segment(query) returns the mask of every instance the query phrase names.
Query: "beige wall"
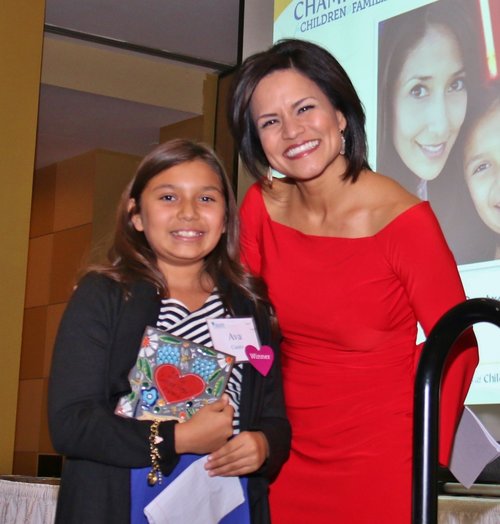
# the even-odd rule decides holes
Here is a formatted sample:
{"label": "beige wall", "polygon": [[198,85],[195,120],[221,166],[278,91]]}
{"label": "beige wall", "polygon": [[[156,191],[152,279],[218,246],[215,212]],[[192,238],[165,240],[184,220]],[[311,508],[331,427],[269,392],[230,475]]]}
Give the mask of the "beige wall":
{"label": "beige wall", "polygon": [[[243,35],[243,59],[257,52],[263,51],[272,45],[273,37],[273,12],[274,4],[273,0],[253,0],[245,2],[244,24]],[[240,162],[238,177],[238,186],[237,199],[240,204],[248,188],[255,181],[246,173]]]}
{"label": "beige wall", "polygon": [[136,102],[164,107],[195,114],[201,114],[203,110],[203,92],[207,70],[203,68],[184,67],[162,59],[95,46],[81,41],[70,41],[47,35],[44,40],[42,71],[41,82],[45,84]]}
{"label": "beige wall", "polygon": [[1,338],[0,357],[0,396],[2,400],[0,415],[0,473],[10,473],[12,468],[22,327],[26,267],[31,199],[31,190],[34,160],[44,14],[44,0],[21,1],[17,0],[2,0],[0,23],[1,74],[0,91],[1,122],[0,129],[0,172],[1,180],[0,203],[0,229],[1,247],[0,266],[0,334]]}
{"label": "beige wall", "polygon": [[[55,285],[48,278],[38,279],[31,267],[26,278],[39,88],[41,72],[45,0],[3,0],[0,21],[1,70],[3,77],[0,89],[1,124],[0,133],[2,190],[0,194],[2,253],[0,260],[0,295],[3,299],[0,306],[0,332],[2,339],[0,357],[2,409],[0,413],[0,474],[12,472],[17,406],[20,402],[16,461],[21,470],[32,471],[36,450],[51,451],[45,424],[46,382],[50,361],[50,349],[71,280]],[[133,67],[142,67],[143,78],[158,81],[163,88],[155,91],[168,99],[177,98],[178,102],[175,108],[195,114],[204,114],[202,137],[211,144],[215,137],[214,117],[218,83],[215,77],[201,72],[181,71],[175,82],[167,83],[176,67],[154,60],[155,64],[137,63]],[[161,105],[167,102],[162,99],[143,99],[142,83],[117,93],[114,82],[97,84],[79,76],[78,68],[70,84],[66,72],[75,63],[64,58],[75,52],[96,71],[102,70],[106,55],[105,51],[86,48],[60,39],[45,39],[43,81],[48,84],[57,85]],[[56,194],[68,190],[72,184],[57,183],[57,167],[49,166],[46,170],[46,178],[33,202],[34,210],[41,206],[44,210],[32,224],[30,248],[39,264],[36,270],[47,271],[64,248],[67,232],[57,225],[66,220],[58,208]],[[272,11],[272,0],[257,0],[246,3],[251,27],[265,27],[266,38],[262,39],[262,29],[248,40],[267,47],[269,16]],[[96,245],[102,236],[98,228],[89,228],[84,225],[72,228]],[[43,340],[43,350],[35,354],[28,352],[21,357],[21,346],[36,344],[39,335]],[[124,58],[122,63],[111,69],[111,76],[118,78],[120,68],[127,68],[136,57]],[[23,337],[23,317],[26,284],[30,291],[26,306],[26,323]],[[68,216],[89,212],[86,208],[71,208]],[[110,216],[102,209],[100,219],[109,224]],[[46,234],[48,227],[54,227],[54,234]],[[245,31],[250,31],[248,22]]]}
{"label": "beige wall", "polygon": [[95,150],[35,171],[30,231],[29,250],[26,283],[26,291],[17,412],[13,473],[32,476],[38,474],[38,456],[54,454],[49,435],[47,417],[47,396],[51,357],[58,325],[79,273],[86,267],[92,255],[95,261],[101,261],[109,246],[110,234],[114,226],[116,206],[123,189],[135,171],[140,159],[135,156],[100,150]]}

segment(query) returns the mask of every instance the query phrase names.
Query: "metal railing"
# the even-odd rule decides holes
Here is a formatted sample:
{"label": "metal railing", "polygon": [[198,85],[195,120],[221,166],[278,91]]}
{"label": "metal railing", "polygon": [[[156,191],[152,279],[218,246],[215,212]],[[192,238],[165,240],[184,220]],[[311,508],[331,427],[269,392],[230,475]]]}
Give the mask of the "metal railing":
{"label": "metal railing", "polygon": [[439,398],[442,373],[448,352],[460,335],[475,323],[486,322],[500,326],[500,301],[484,298],[474,298],[457,305],[446,313],[436,324],[429,334],[423,348],[418,367],[415,385],[414,414],[412,524],[435,524],[437,520],[438,497]]}

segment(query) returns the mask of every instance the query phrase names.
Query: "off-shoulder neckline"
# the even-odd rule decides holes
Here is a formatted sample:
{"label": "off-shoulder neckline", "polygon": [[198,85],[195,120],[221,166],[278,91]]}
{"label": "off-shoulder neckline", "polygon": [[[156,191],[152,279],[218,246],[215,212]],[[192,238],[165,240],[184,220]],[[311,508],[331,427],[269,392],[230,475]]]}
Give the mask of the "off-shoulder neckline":
{"label": "off-shoulder neckline", "polygon": [[262,190],[259,186],[259,193],[264,211],[267,219],[271,224],[305,237],[321,239],[331,239],[351,241],[376,238],[386,232],[402,219],[416,210],[425,207],[426,209],[430,207],[429,202],[424,200],[416,203],[412,205],[397,215],[392,219],[378,231],[371,235],[356,237],[351,237],[329,236],[309,234],[287,225],[274,220],[270,215],[263,197]]}

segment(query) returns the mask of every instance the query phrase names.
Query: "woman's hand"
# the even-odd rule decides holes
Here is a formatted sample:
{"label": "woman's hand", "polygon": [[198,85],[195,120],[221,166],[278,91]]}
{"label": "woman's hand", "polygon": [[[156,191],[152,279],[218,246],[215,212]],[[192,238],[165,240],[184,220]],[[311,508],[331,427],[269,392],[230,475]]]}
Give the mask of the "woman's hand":
{"label": "woman's hand", "polygon": [[216,451],[210,454],[206,463],[205,467],[208,471],[210,476],[239,476],[251,473],[260,468],[268,456],[269,452],[267,439],[263,433],[259,431],[252,432],[248,431],[244,431],[237,435]]}
{"label": "woman's hand", "polygon": [[229,404],[229,399],[227,395],[222,395],[221,399],[214,402],[203,407],[190,419],[183,423],[176,424],[175,429],[175,446],[176,452],[180,454],[185,453],[206,454],[214,451],[222,447],[231,436],[233,431],[232,423],[234,410]]}

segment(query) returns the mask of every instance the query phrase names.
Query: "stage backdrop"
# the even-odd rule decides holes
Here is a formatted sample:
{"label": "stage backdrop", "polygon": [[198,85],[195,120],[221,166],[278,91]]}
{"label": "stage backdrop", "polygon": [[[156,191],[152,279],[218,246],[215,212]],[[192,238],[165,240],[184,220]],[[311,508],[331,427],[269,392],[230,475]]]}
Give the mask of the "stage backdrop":
{"label": "stage backdrop", "polygon": [[[317,43],[328,49],[340,61],[353,81],[366,110],[369,159],[372,168],[394,178],[421,198],[430,201],[455,256],[468,297],[488,297],[500,300],[500,91],[497,84],[499,63],[495,49],[500,49],[500,1],[484,0],[275,0],[274,42],[284,38],[299,38]],[[500,330],[495,326],[479,324],[475,328],[480,347],[480,363],[466,402],[472,405],[500,404]],[[428,246],[429,257],[433,257],[433,248]]]}

